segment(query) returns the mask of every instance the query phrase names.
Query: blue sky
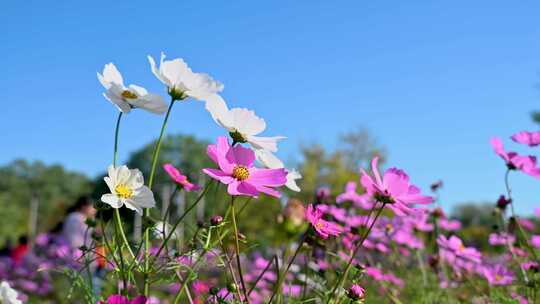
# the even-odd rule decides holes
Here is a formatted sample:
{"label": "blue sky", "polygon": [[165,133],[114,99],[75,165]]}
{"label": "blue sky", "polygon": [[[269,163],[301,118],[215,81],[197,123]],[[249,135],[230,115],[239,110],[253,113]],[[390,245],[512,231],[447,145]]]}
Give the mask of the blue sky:
{"label": "blue sky", "polygon": [[[101,95],[102,89],[95,76],[105,63],[114,62],[123,74],[126,82],[138,84],[158,93],[164,90],[151,73],[145,55],[158,56],[163,49],[170,57],[183,57],[195,71],[207,72],[225,84],[224,97],[232,105],[252,108],[268,122],[267,134],[289,136],[281,145],[280,156],[286,159],[298,159],[298,147],[300,143],[319,142],[332,149],[337,134],[361,126],[366,127],[389,152],[389,164],[404,168],[422,188],[438,178],[444,179],[443,205],[447,207],[459,202],[493,200],[504,190],[503,177],[505,169],[501,160],[494,156],[488,143],[490,136],[497,135],[506,138],[518,130],[538,128],[529,118],[530,111],[540,108],[540,93],[535,87],[540,78],[540,29],[538,22],[540,3],[533,1],[451,1],[445,3],[421,1],[392,2],[340,1],[177,1],[164,2],[113,1],[29,1],[4,4],[0,14],[0,63],[4,72],[0,86],[2,143],[0,163],[6,163],[18,157],[43,160],[48,163],[60,162],[69,168],[95,175],[106,168],[111,159],[112,135],[116,111]],[[176,107],[168,131],[187,133],[210,139],[222,133],[205,112],[202,103],[193,101]],[[158,134],[161,117],[137,111],[123,122],[120,159]],[[540,207],[540,181],[514,173],[511,178],[518,211],[529,214],[532,207]],[[508,139],[506,144],[522,152],[539,153],[512,145]]]}

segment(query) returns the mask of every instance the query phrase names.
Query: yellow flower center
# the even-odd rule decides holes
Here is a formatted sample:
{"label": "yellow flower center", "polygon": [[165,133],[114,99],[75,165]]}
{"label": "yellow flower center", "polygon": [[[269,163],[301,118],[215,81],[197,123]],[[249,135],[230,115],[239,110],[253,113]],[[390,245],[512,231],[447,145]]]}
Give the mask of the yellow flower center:
{"label": "yellow flower center", "polygon": [[128,199],[132,197],[133,195],[133,190],[124,184],[118,184],[115,188],[116,195],[119,197],[123,199]]}
{"label": "yellow flower center", "polygon": [[249,169],[244,166],[238,165],[234,167],[232,174],[233,177],[241,181],[246,180],[249,176]]}
{"label": "yellow flower center", "polygon": [[497,281],[500,281],[504,278],[500,275],[498,273],[495,277],[496,282]]}
{"label": "yellow flower center", "polygon": [[139,97],[134,93],[128,90],[124,90],[121,94],[122,97],[128,99],[135,99]]}
{"label": "yellow flower center", "polygon": [[320,221],[317,221],[316,225],[315,223],[315,227],[318,229],[321,229],[325,227],[324,223]]}
{"label": "yellow flower center", "polygon": [[458,248],[459,253],[460,252],[462,252],[466,249],[465,248],[463,244],[460,244]]}

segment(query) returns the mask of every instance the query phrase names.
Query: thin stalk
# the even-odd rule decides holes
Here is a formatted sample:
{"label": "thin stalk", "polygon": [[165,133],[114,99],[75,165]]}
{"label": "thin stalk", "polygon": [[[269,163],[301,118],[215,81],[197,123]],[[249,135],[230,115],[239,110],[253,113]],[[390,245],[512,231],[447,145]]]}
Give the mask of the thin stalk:
{"label": "thin stalk", "polygon": [[162,244],[159,248],[155,256],[158,257],[172,236],[173,236],[176,229],[181,222],[190,211],[195,208],[200,201],[201,200],[208,190],[211,183],[211,181],[208,181],[204,189],[194,203],[188,207],[180,217],[174,224],[171,228],[168,234],[162,243]]}
{"label": "thin stalk", "polygon": [[[326,303],[328,304],[334,296],[337,289],[343,285],[345,280],[346,279],[351,268],[355,257],[358,251],[362,246],[365,240],[366,240],[370,233],[375,223],[382,212],[386,204],[384,202],[381,207],[378,211],[376,215],[368,229],[361,240],[352,253],[345,270],[338,282],[334,287]],[[369,220],[368,218],[368,222],[369,224]]]}
{"label": "thin stalk", "polygon": [[[153,153],[151,169],[148,185],[151,191],[153,184],[158,160],[162,142],[166,127],[175,100],[176,99],[172,98],[165,117],[161,127],[160,134]],[[150,266],[149,255],[150,245],[149,232],[149,228],[145,226],[144,237],[145,250],[144,254],[145,258],[144,273],[143,277],[144,281],[144,295],[148,298],[149,290],[149,270]],[[144,219],[148,218],[150,214],[149,208],[144,209]]]}
{"label": "thin stalk", "polygon": [[284,271],[281,274],[278,269],[278,281],[275,287],[272,295],[268,303],[272,303],[272,301],[277,294],[281,289],[281,287],[283,283],[287,273],[289,270],[292,264],[301,250],[306,236],[307,232],[303,234],[298,246],[297,247],[292,257],[288,263]]}
{"label": "thin stalk", "polygon": [[231,201],[231,213],[232,221],[234,232],[235,242],[236,260],[241,284],[244,296],[245,296],[245,301],[249,304],[249,300],[245,283],[242,270],[240,258],[240,253],[239,238],[236,219],[235,202],[235,198],[236,197],[232,196]]}
{"label": "thin stalk", "polygon": [[267,264],[266,266],[256,279],[253,284],[251,288],[250,288],[248,292],[248,297],[251,293],[256,287],[258,283],[262,278],[265,273],[267,272],[274,261],[273,257]]}

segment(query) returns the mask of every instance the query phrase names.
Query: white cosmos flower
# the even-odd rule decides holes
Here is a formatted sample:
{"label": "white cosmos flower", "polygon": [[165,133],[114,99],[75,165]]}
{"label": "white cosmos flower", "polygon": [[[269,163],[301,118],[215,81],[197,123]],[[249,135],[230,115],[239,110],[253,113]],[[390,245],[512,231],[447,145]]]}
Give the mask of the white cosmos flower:
{"label": "white cosmos flower", "polygon": [[132,84],[127,87],[124,85],[122,76],[113,63],[105,64],[102,74],[97,73],[98,79],[106,90],[104,94],[105,98],[112,102],[122,113],[129,113],[132,108],[141,108],[156,114],[162,114],[168,109],[162,97],[156,94],[148,93],[144,88]]}
{"label": "white cosmos flower", "polygon": [[116,168],[111,165],[108,169],[108,176],[104,178],[105,181],[111,192],[110,194],[106,194],[101,197],[101,200],[114,208],[120,208],[124,205],[128,208],[142,215],[142,208],[151,208],[155,206],[155,200],[152,192],[148,187],[144,185],[144,181],[142,173],[137,169],[130,170],[126,165]]}
{"label": "white cosmos flower", "polygon": [[223,99],[219,95],[215,94],[208,97],[206,104],[206,108],[217,123],[228,131],[233,139],[237,142],[243,143],[247,142],[256,149],[263,149],[273,152],[277,152],[277,142],[282,139],[287,138],[282,136],[266,137],[255,136],[264,131],[266,127],[266,124],[264,120],[256,115],[255,112],[244,108],[237,108],[229,109]]}
{"label": "white cosmos flower", "polygon": [[171,60],[165,60],[165,55],[162,51],[161,56],[159,69],[156,64],[156,63],[152,57],[148,56],[153,74],[163,83],[167,86],[169,94],[176,100],[181,100],[190,97],[200,100],[204,100],[209,96],[217,93],[223,90],[224,86],[223,84],[215,80],[207,74],[203,73],[194,73],[184,61],[183,59],[179,58]]}
{"label": "white cosmos flower", "polygon": [[0,303],[5,304],[22,304],[21,300],[17,299],[18,295],[17,291],[15,289],[11,288],[8,282],[4,281],[3,280],[0,284]]}
{"label": "white cosmos flower", "polygon": [[[264,166],[271,169],[275,169],[284,168],[283,162],[272,153],[266,150],[255,150],[256,159]],[[296,182],[297,179],[301,179],[302,175],[296,170],[292,169],[292,170],[287,169],[287,181],[285,185],[288,188],[293,191],[299,192],[302,190],[298,186]]]}

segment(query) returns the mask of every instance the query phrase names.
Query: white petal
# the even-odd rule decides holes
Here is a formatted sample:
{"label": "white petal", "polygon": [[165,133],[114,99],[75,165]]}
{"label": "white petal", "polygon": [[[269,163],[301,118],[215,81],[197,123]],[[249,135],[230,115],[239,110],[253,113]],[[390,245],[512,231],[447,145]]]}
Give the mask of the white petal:
{"label": "white petal", "polygon": [[125,205],[128,209],[134,210],[136,212],[140,215],[144,214],[143,213],[142,210],[143,209],[139,206],[135,204],[137,203],[131,200],[126,200]]}
{"label": "white petal", "polygon": [[[168,79],[165,78],[161,73],[160,69],[158,69],[154,60],[149,54],[147,57],[151,66],[152,73],[163,83],[169,87],[171,85]],[[163,61],[164,55],[162,52],[162,56],[161,61]]]}
{"label": "white petal", "polygon": [[122,207],[123,203],[122,202],[116,195],[112,194],[105,194],[101,197],[101,201],[107,204],[116,209]]}
{"label": "white petal", "polygon": [[298,171],[294,170],[290,171],[289,171],[286,178],[287,178],[287,182],[286,182],[285,186],[291,190],[296,192],[300,192],[301,190],[296,183],[296,180],[302,178],[302,176]]}
{"label": "white petal", "polygon": [[127,185],[127,182],[130,180],[131,172],[128,168],[128,167],[124,165],[118,168],[117,169],[117,179],[116,184],[123,184]]}
{"label": "white petal", "polygon": [[251,135],[255,135],[261,133],[266,128],[266,124],[264,120],[256,115],[254,111],[243,108],[234,108],[230,110],[233,119],[233,123],[237,131],[247,136]]}
{"label": "white petal", "polygon": [[144,184],[144,178],[142,172],[138,169],[132,169],[128,171],[130,172],[129,176],[129,179],[125,180],[125,184],[132,189],[136,189],[141,188]]}
{"label": "white petal", "polygon": [[129,84],[129,89],[134,92],[137,96],[143,96],[149,93],[147,91],[145,88],[132,84],[130,86]]}
{"label": "white petal", "polygon": [[120,111],[127,114],[131,111],[131,106],[122,99],[120,98],[116,95],[112,94],[111,90],[109,88],[109,90],[103,93],[104,97],[116,106],[119,110]]}
{"label": "white petal", "polygon": [[155,207],[156,204],[153,193],[147,186],[144,186],[140,188],[138,192],[133,199],[135,200],[137,204],[144,208],[151,208]]}
{"label": "white petal", "polygon": [[233,123],[232,116],[228,108],[226,103],[222,97],[216,94],[207,96],[205,104],[205,109],[209,112],[216,123],[229,131],[233,131],[234,127]]}
{"label": "white petal", "polygon": [[276,152],[277,150],[277,141],[278,141],[287,137],[280,136],[270,137],[266,137],[248,136],[247,141],[256,149],[262,149],[267,150],[272,152]]}
{"label": "white petal", "polygon": [[168,106],[160,95],[150,93],[141,98],[144,100],[144,104],[143,108],[148,111],[155,114],[162,114],[166,112],[167,112]]}
{"label": "white petal", "polygon": [[284,166],[283,162],[272,153],[270,151],[261,149],[256,149],[258,150],[255,150],[256,159],[264,166],[271,169],[284,168]]}
{"label": "white petal", "polygon": [[113,63],[110,63],[105,65],[103,72],[103,78],[106,82],[115,84],[121,86],[123,86],[123,78],[122,76],[116,67]]}

